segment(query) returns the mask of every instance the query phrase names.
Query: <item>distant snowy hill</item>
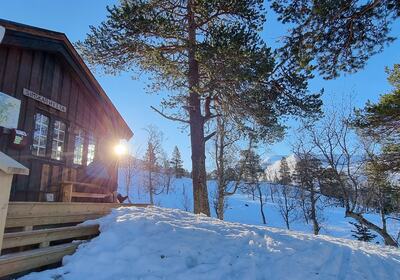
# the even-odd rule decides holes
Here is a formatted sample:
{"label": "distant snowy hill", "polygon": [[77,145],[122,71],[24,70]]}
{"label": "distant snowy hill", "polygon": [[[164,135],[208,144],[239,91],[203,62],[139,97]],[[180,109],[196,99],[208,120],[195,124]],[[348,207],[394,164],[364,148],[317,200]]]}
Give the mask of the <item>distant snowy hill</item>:
{"label": "distant snowy hill", "polygon": [[262,163],[262,167],[265,169],[267,166],[271,165],[277,161],[281,160],[284,156],[285,155],[270,155],[272,156],[267,156],[263,161]]}
{"label": "distant snowy hill", "polygon": [[101,234],[89,242],[80,246],[75,254],[64,258],[63,267],[32,274],[22,278],[26,280],[49,280],[60,279],[64,280],[87,279],[172,279],[181,280],[192,279],[196,280],[209,279],[267,279],[271,280],[286,279],[311,280],[315,279],[334,280],[345,280],[362,279],[366,280],[387,279],[400,279],[400,250],[325,236],[317,236],[267,227],[255,226],[226,222],[200,215],[195,215],[181,210],[152,207],[146,208],[123,207],[113,210],[111,214],[96,221],[100,226]]}
{"label": "distant snowy hill", "polygon": [[[276,177],[278,180],[280,177],[280,166],[283,156],[276,156],[272,157],[266,161],[269,164],[265,164],[264,173],[264,179],[269,182],[274,182]],[[291,173],[292,175],[295,171],[296,163],[299,159],[293,154],[290,155],[285,157],[288,164]],[[362,163],[363,157],[359,155],[353,155],[352,158],[352,165],[353,167],[358,169],[358,166],[361,161]],[[318,155],[320,156],[317,156],[321,162],[322,165],[326,167],[328,164],[324,157],[322,155]],[[341,164],[344,164],[343,160]]]}
{"label": "distant snowy hill", "polygon": [[[280,158],[272,162],[268,165],[266,167],[264,172],[265,176],[265,180],[269,182],[274,182],[276,178],[277,179],[280,179],[280,169],[281,161],[283,157],[280,157]],[[286,157],[286,160],[288,164],[290,170],[292,174],[294,173],[297,160],[296,156],[293,154]]]}

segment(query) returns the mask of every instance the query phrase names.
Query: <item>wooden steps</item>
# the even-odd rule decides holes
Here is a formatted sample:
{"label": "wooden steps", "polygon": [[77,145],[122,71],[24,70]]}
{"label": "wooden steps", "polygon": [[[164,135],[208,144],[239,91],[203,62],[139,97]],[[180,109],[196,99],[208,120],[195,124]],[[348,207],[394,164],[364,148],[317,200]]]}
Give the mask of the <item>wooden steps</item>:
{"label": "wooden steps", "polygon": [[143,204],[92,203],[46,202],[10,202],[8,206],[7,217],[5,225],[6,230],[4,236],[1,248],[3,255],[0,256],[0,278],[7,276],[18,275],[51,264],[55,264],[61,261],[64,256],[74,252],[80,241],[71,243],[72,240],[77,240],[88,239],[99,234],[99,225],[75,225],[88,220],[95,219],[110,213],[113,208],[124,206],[133,206],[146,207],[149,205]]}
{"label": "wooden steps", "polygon": [[75,242],[59,245],[43,248],[0,256],[0,277],[2,277],[44,266],[60,262],[64,256],[69,255],[74,253],[80,242]]}
{"label": "wooden steps", "polygon": [[50,242],[66,240],[67,242],[73,239],[79,239],[91,237],[99,234],[99,225],[75,226],[25,231],[13,233],[6,233],[4,236],[2,249],[18,248],[23,246],[39,244],[39,249],[35,249],[22,252],[7,254],[0,257],[0,277],[22,272],[47,265],[60,262],[65,255],[68,255],[73,253],[80,242],[67,243],[60,245],[50,246]]}

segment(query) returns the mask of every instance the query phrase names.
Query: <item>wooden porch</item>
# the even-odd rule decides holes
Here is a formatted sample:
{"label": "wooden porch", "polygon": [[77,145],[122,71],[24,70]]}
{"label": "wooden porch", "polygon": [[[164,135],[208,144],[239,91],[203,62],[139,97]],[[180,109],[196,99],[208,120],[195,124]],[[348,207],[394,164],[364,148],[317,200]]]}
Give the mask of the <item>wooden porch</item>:
{"label": "wooden porch", "polygon": [[53,264],[60,263],[64,256],[74,253],[78,245],[83,242],[98,235],[99,231],[99,225],[79,225],[79,223],[101,217],[111,212],[112,209],[123,206],[135,206],[144,207],[148,205],[105,203],[93,203],[47,202],[9,202],[4,235],[1,249],[0,264],[0,278],[15,275],[20,275],[27,272]]}
{"label": "wooden porch", "polygon": [[[116,203],[117,199],[115,193],[111,193],[93,184],[66,181],[60,182],[61,202],[9,202],[12,181],[15,174],[24,175],[29,174],[29,170],[0,151],[0,279],[11,279],[38,269],[46,269],[50,265],[58,265],[64,256],[74,253],[79,244],[98,235],[100,227],[96,224],[88,225],[79,225],[84,221],[96,219],[110,213],[113,208],[124,206],[133,206],[146,207],[147,205],[124,204]],[[74,198],[90,200],[90,202],[73,202]],[[76,188],[83,187],[88,192],[77,191]],[[103,203],[104,198],[112,203]],[[92,202],[93,198],[97,202]]]}

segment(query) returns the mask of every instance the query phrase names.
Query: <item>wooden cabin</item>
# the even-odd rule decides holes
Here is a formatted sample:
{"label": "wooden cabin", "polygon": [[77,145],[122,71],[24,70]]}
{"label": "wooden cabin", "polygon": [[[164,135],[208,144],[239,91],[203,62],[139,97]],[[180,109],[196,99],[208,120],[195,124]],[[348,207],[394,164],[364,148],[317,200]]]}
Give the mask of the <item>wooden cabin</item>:
{"label": "wooden cabin", "polygon": [[98,184],[104,193],[110,193],[117,189],[118,159],[113,153],[113,147],[121,139],[129,140],[133,134],[102,88],[68,39],[65,34],[0,19],[0,29],[5,31],[0,43],[0,150],[30,169],[30,176],[15,176],[13,180],[10,201],[61,201],[61,186],[63,182],[85,183],[77,188]]}

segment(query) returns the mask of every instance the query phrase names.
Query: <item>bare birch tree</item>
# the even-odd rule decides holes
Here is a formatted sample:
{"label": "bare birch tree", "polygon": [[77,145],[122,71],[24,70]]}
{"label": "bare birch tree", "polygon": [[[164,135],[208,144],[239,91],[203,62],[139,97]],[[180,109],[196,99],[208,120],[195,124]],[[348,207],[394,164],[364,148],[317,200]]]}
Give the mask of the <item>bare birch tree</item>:
{"label": "bare birch tree", "polygon": [[330,178],[325,179],[325,183],[333,184],[337,187],[345,209],[345,217],[349,217],[355,219],[358,223],[367,227],[378,234],[383,238],[386,245],[398,246],[395,238],[390,235],[385,225],[385,219],[382,219],[382,226],[368,219],[365,215],[370,212],[365,202],[366,183],[365,174],[366,161],[359,157],[366,153],[350,124],[350,120],[353,118],[351,112],[332,110],[325,118],[316,124],[312,125],[304,125],[302,129],[306,132],[308,144],[313,150],[314,154],[320,155],[323,159],[329,170]]}
{"label": "bare birch tree", "polygon": [[145,176],[144,177],[144,184],[149,195],[150,204],[154,204],[154,195],[157,195],[157,191],[159,191],[161,175],[161,157],[163,153],[162,147],[163,133],[154,126],[149,126],[144,130],[148,133],[147,140],[147,147],[145,155],[143,159],[143,164]]}

